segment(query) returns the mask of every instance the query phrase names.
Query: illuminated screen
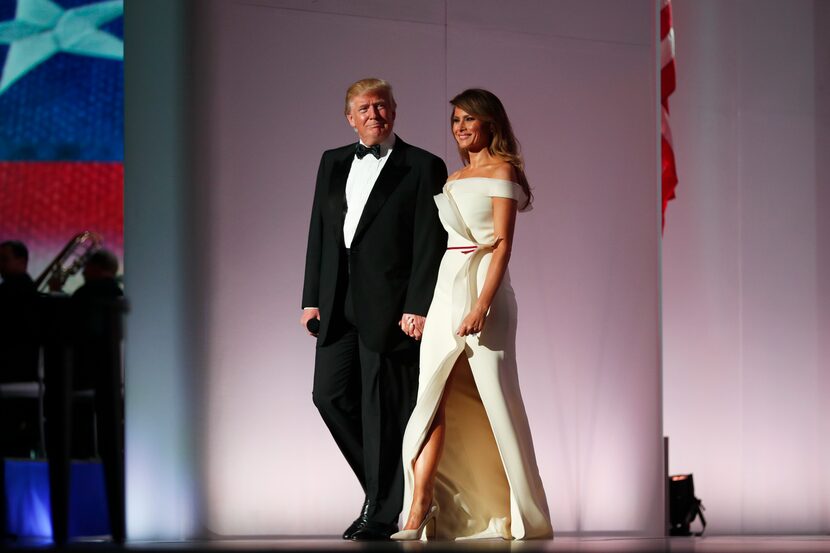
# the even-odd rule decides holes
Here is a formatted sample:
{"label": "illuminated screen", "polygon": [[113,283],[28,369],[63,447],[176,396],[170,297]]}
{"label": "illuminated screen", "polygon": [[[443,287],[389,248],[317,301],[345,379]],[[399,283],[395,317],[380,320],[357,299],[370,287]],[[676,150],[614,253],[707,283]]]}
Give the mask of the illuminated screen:
{"label": "illuminated screen", "polygon": [[[104,246],[123,259],[123,2],[18,0],[0,2],[0,207],[0,240],[22,240],[30,251],[29,272],[35,279],[74,235],[87,229],[102,236]],[[77,277],[67,282],[67,292],[79,285]]]}

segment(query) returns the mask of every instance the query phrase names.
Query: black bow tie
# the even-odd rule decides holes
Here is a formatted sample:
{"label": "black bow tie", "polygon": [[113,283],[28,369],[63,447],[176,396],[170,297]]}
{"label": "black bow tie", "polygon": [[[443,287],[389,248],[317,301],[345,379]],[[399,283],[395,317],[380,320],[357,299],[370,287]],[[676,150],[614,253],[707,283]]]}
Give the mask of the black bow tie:
{"label": "black bow tie", "polygon": [[358,142],[356,149],[356,155],[358,159],[361,159],[370,153],[377,159],[380,159],[381,155],[381,149],[380,144],[376,144],[368,147]]}

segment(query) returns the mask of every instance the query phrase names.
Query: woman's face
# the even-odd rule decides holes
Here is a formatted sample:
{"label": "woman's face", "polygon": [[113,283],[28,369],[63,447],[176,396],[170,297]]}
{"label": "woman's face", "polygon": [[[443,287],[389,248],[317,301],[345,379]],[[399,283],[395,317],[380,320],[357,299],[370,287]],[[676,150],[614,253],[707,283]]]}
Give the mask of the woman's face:
{"label": "woman's face", "polygon": [[451,121],[452,123],[452,133],[459,147],[463,150],[476,152],[488,147],[490,140],[490,136],[486,124],[475,116],[468,113],[459,107],[455,107]]}

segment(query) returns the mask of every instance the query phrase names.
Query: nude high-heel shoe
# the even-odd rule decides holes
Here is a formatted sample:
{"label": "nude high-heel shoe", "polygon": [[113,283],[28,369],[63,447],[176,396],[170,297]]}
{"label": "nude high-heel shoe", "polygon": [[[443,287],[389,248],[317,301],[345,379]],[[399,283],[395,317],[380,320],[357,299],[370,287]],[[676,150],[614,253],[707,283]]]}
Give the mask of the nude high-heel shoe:
{"label": "nude high-heel shoe", "polygon": [[439,508],[437,504],[432,504],[424,519],[418,528],[409,530],[402,530],[390,536],[390,540],[403,541],[423,540],[425,536],[428,539],[435,539],[437,519]]}

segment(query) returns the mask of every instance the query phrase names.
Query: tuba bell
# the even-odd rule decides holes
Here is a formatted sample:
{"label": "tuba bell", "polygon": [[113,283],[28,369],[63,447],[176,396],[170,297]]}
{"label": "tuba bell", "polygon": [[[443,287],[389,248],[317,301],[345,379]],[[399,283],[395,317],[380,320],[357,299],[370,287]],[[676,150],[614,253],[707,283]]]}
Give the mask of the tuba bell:
{"label": "tuba bell", "polygon": [[68,278],[81,270],[91,255],[102,247],[103,241],[99,235],[91,231],[83,231],[74,236],[34,282],[39,292],[47,293],[51,291],[60,291]]}

